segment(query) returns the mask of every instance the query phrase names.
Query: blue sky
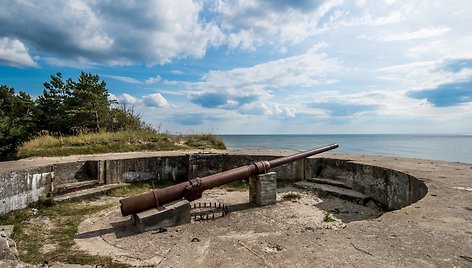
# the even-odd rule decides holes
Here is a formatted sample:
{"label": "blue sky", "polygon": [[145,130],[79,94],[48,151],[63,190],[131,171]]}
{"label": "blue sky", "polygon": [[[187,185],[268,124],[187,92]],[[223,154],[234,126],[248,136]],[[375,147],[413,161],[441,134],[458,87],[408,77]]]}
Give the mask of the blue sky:
{"label": "blue sky", "polygon": [[172,0],[166,1],[94,1],[90,0],[24,1],[2,0],[0,15],[0,83],[25,91],[34,97],[41,94],[43,82],[48,81],[50,75],[61,71],[64,77],[76,79],[81,71],[99,74],[107,83],[111,98],[135,107],[145,121],[165,131],[173,133],[264,134],[409,133],[472,133],[472,1],[396,1],[392,0],[358,1],[327,0],[309,1],[242,1],[210,1]]}

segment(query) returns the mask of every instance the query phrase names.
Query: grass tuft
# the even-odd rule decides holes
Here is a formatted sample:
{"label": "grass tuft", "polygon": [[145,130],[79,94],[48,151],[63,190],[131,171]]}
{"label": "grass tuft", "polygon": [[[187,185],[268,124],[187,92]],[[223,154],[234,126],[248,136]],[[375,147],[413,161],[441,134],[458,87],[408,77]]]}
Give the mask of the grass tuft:
{"label": "grass tuft", "polygon": [[336,221],[335,218],[332,217],[331,213],[327,212],[325,212],[325,214],[323,218],[323,222],[332,222]]}
{"label": "grass tuft", "polygon": [[302,197],[301,196],[299,193],[289,192],[291,193],[284,194],[282,197],[282,199],[287,200],[298,200]]}
{"label": "grass tuft", "polygon": [[226,147],[222,138],[214,135],[213,134],[209,134],[201,133],[203,134],[181,135],[176,138],[179,140],[179,144],[183,144],[189,147],[193,148],[204,149],[208,148],[221,149],[226,149]]}
{"label": "grass tuft", "polygon": [[232,191],[248,191],[249,189],[249,183],[247,179],[244,179],[240,180],[228,183],[222,186],[221,187],[227,191],[231,192]]}

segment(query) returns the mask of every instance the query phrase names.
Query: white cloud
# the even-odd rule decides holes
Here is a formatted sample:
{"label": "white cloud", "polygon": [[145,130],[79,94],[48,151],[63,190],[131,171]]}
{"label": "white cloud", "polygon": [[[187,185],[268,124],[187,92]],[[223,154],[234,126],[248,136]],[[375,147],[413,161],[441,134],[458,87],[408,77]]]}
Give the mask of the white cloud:
{"label": "white cloud", "polygon": [[411,63],[391,66],[373,70],[377,75],[377,79],[384,80],[391,82],[394,82],[393,86],[402,88],[397,90],[397,92],[403,92],[420,89],[430,88],[434,88],[441,84],[449,83],[468,80],[472,78],[472,69],[468,68],[455,72],[453,72],[444,68],[448,61],[446,60],[439,60],[437,61],[413,62]]}
{"label": "white cloud", "polygon": [[170,103],[159,93],[153,93],[155,94],[151,94],[143,96],[142,99],[145,106],[150,107],[156,107],[167,108],[171,107]]}
{"label": "white cloud", "polygon": [[161,79],[161,78],[158,74],[156,77],[152,77],[145,80],[145,84],[153,84],[158,83]]}
{"label": "white cloud", "polygon": [[325,54],[319,52],[318,50],[327,44],[315,44],[313,49],[309,49],[306,53],[296,56],[289,57],[260,64],[251,67],[243,68],[238,68],[227,71],[209,71],[203,78],[203,82],[198,86],[203,89],[213,88],[217,89],[226,88],[236,88],[239,90],[251,90],[277,88],[281,88],[291,86],[301,86],[303,87],[322,84],[328,81],[328,75],[341,71],[343,67],[336,59],[330,58]]}
{"label": "white cloud", "polygon": [[134,84],[153,84],[158,83],[161,79],[161,78],[158,74],[157,76],[146,79],[144,81],[140,80],[130,77],[126,76],[108,75],[103,75],[103,77],[109,78],[127,83]]}
{"label": "white cloud", "polygon": [[390,11],[390,13],[382,15],[378,14],[374,11],[363,12],[360,16],[359,14],[354,12],[338,13],[334,13],[329,22],[325,25],[323,25],[324,31],[330,30],[342,27],[357,27],[366,26],[368,27],[389,25],[401,22],[407,16],[412,12],[408,5],[402,9]]}
{"label": "white cloud", "polygon": [[130,95],[126,93],[123,94],[118,96],[117,95],[114,99],[119,103],[117,104],[129,104],[134,105],[138,104],[138,99],[133,96]]}
{"label": "white cloud", "polygon": [[25,67],[35,67],[38,65],[29,54],[28,50],[24,44],[20,41],[16,39],[12,39],[5,37],[0,38],[0,63],[4,62],[3,63],[7,65],[15,66],[20,67],[24,66]]}
{"label": "white cloud", "polygon": [[202,77],[202,81],[181,83],[177,81],[167,81],[166,84],[184,87],[185,91],[189,91],[188,98],[194,104],[198,105],[197,108],[206,110],[213,109],[222,109],[230,111],[235,111],[243,115],[260,115],[274,119],[283,117],[292,118],[296,116],[295,108],[296,104],[285,105],[282,100],[275,100],[274,96],[280,95],[280,90],[286,88],[304,88],[308,89],[336,82],[331,77],[339,74],[344,68],[338,60],[331,58],[320,52],[320,49],[328,47],[327,43],[322,42],[316,44],[305,53],[244,68],[238,68],[225,71],[210,71]]}
{"label": "white cloud", "polygon": [[335,0],[322,2],[312,1],[301,2],[259,1],[250,1],[238,0],[236,1],[219,1],[215,10],[222,15],[221,28],[228,33],[228,43],[230,47],[254,50],[257,46],[266,45],[284,46],[284,44],[294,44],[299,43],[319,33],[318,21],[331,10],[335,6],[339,5],[342,1]]}
{"label": "white cloud", "polygon": [[[201,21],[199,15],[203,7],[200,2],[189,0],[162,1],[158,0],[150,1],[129,1],[123,0],[109,1],[65,0],[59,4],[54,1],[48,2],[34,2],[12,1],[7,5],[3,5],[0,14],[0,33],[7,36],[17,36],[35,48],[36,52],[63,63],[72,62],[78,58],[84,58],[90,63],[113,65],[128,65],[138,63],[143,63],[150,65],[169,63],[172,59],[186,57],[201,58],[205,55],[207,47],[220,45],[224,37],[217,25],[212,22]],[[34,61],[23,58],[21,63],[31,65]],[[17,19],[21,17],[21,24]]]}
{"label": "white cloud", "polygon": [[427,42],[417,43],[406,52],[406,56],[410,58],[416,59],[421,58],[450,59],[457,58],[472,58],[472,35],[468,36],[463,36],[457,37],[453,39],[444,39]]}
{"label": "white cloud", "polygon": [[443,27],[445,26],[441,27],[433,27],[423,28],[416,31],[397,34],[385,34],[377,38],[378,40],[383,41],[406,41],[410,40],[427,38],[440,36],[452,30],[448,27]]}
{"label": "white cloud", "polygon": [[124,82],[132,84],[138,84],[142,83],[142,82],[136,79],[129,77],[124,76],[108,75],[103,75],[103,77],[109,78]]}
{"label": "white cloud", "polygon": [[280,116],[292,118],[296,116],[295,111],[295,109],[287,106],[282,106],[278,104],[268,104],[264,102],[259,101],[252,103],[243,105],[239,111],[243,114],[261,115],[272,116]]}

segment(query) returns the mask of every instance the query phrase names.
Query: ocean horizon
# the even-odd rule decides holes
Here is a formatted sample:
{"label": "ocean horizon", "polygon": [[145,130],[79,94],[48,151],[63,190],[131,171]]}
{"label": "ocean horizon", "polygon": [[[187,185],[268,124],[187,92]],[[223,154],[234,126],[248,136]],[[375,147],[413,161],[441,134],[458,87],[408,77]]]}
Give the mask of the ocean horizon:
{"label": "ocean horizon", "polygon": [[456,162],[472,163],[472,134],[262,134],[258,135],[243,134],[239,135],[216,135],[223,139],[228,149],[260,149],[287,150],[302,151],[334,143],[339,144],[340,147],[332,151],[334,153],[341,153],[361,155],[376,155],[402,157],[449,161]]}

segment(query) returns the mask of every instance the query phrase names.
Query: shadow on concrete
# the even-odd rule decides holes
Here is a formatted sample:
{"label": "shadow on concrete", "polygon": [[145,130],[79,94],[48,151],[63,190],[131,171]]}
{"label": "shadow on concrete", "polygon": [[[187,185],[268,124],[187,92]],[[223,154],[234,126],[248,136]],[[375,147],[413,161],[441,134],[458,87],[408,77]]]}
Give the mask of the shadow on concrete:
{"label": "shadow on concrete", "polygon": [[228,205],[229,212],[235,212],[239,211],[250,210],[256,208],[260,208],[260,206],[258,206],[252,203],[248,202],[244,203],[231,205]]}
{"label": "shadow on concrete", "polygon": [[135,235],[139,233],[139,231],[135,227],[130,219],[127,220],[111,223],[112,227],[108,228],[91,231],[86,232],[78,234],[75,239],[84,239],[102,236],[107,234],[114,233],[117,239]]}
{"label": "shadow on concrete", "polygon": [[379,208],[374,205],[370,207],[361,205],[334,197],[323,197],[321,202],[314,206],[329,213],[344,223],[348,223],[356,221],[361,221],[375,219],[381,216],[384,212]]}

